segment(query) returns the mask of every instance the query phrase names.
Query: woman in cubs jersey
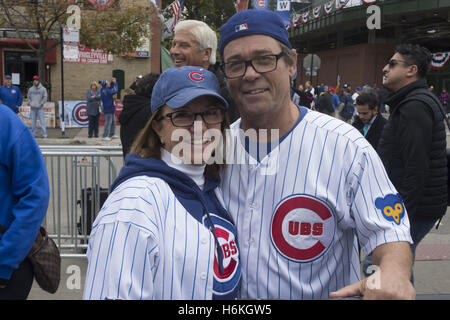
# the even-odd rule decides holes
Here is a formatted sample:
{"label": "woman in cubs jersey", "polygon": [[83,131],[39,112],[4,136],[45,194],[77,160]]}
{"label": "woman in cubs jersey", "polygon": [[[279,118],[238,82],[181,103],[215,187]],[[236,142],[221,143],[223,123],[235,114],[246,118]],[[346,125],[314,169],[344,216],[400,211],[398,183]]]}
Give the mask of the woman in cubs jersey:
{"label": "woman in cubs jersey", "polygon": [[112,191],[97,217],[89,240],[88,257],[89,262],[83,299],[233,299],[237,297],[241,273],[235,226],[230,216],[223,206],[221,196],[218,190],[220,166],[216,163],[205,165],[216,155],[213,151],[221,139],[222,133],[229,124],[224,115],[228,104],[221,96],[217,80],[213,74],[199,67],[168,68],[160,77],[153,90],[151,102],[151,118],[134,142],[131,152],[126,158],[125,165],[111,187]]}

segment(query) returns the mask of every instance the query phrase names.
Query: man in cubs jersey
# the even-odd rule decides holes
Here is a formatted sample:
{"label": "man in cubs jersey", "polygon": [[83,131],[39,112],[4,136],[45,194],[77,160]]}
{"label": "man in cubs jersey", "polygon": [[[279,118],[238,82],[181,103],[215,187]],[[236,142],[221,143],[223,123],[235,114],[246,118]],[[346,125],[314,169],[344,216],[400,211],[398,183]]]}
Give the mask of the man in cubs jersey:
{"label": "man in cubs jersey", "polygon": [[[234,219],[238,233],[242,272],[241,297],[246,298],[293,299],[323,299],[361,295],[365,298],[398,299],[410,299],[415,297],[415,291],[409,280],[412,262],[410,246],[409,223],[403,202],[390,181],[377,154],[366,140],[351,126],[337,119],[297,106],[289,100],[290,79],[296,72],[297,55],[292,48],[282,21],[273,12],[264,10],[247,10],[236,14],[221,28],[220,52],[222,56],[223,68],[231,94],[239,107],[241,119],[234,123],[228,141],[228,166],[222,181],[225,204]],[[371,254],[379,268],[372,278],[360,280],[358,239],[365,254]]]}

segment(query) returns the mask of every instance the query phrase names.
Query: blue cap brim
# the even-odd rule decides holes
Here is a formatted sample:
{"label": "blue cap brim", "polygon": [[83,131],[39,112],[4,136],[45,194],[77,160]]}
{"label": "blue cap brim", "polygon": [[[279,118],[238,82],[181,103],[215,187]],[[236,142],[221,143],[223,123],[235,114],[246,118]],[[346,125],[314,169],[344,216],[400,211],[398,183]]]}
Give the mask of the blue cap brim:
{"label": "blue cap brim", "polygon": [[211,96],[219,100],[227,110],[229,106],[228,103],[225,99],[215,92],[210,90],[204,89],[197,89],[193,90],[192,88],[187,88],[177,92],[177,93],[174,97],[169,99],[166,104],[173,109],[177,109],[183,107],[190,102],[199,97],[204,96]]}

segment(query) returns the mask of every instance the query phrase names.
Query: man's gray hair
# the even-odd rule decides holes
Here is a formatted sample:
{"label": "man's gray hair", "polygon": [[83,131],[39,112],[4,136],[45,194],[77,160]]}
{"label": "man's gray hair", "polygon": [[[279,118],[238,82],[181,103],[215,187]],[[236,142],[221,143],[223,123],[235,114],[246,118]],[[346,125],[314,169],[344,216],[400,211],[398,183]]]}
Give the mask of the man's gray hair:
{"label": "man's gray hair", "polygon": [[210,64],[216,64],[217,39],[217,34],[205,23],[201,21],[195,20],[184,20],[177,23],[174,30],[175,35],[179,31],[184,30],[190,32],[194,36],[200,47],[200,50],[205,50],[211,47],[211,55],[209,61]]}

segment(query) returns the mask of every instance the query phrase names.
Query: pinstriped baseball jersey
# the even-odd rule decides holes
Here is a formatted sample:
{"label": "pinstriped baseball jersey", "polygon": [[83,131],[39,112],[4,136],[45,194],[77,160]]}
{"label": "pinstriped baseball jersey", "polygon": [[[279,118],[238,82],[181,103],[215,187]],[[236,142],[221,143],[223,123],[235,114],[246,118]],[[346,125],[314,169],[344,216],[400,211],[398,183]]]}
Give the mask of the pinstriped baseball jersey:
{"label": "pinstriped baseball jersey", "polygon": [[[89,262],[84,291],[82,299],[211,299],[213,294],[224,295],[233,290],[239,282],[240,272],[236,266],[238,262],[238,248],[233,246],[235,239],[231,223],[211,213],[211,219],[216,227],[216,231],[220,244],[224,250],[224,261],[225,273],[219,275],[215,250],[215,238],[204,222],[199,222],[182,206],[167,183],[157,177],[137,176],[122,183],[111,193],[93,225],[87,254]],[[223,285],[216,288],[215,281]]]}
{"label": "pinstriped baseball jersey", "polygon": [[231,135],[235,145],[234,156],[245,154],[244,159],[236,159],[227,168],[222,181],[225,204],[234,219],[238,233],[242,267],[241,297],[246,298],[311,299],[329,298],[329,293],[360,280],[360,270],[357,238],[366,255],[381,244],[396,241],[411,241],[409,233],[409,223],[404,206],[394,187],[388,178],[381,161],[372,147],[352,126],[329,116],[300,108],[304,116],[269,154],[257,162],[244,150],[239,137],[242,133],[239,120],[232,125]]}

